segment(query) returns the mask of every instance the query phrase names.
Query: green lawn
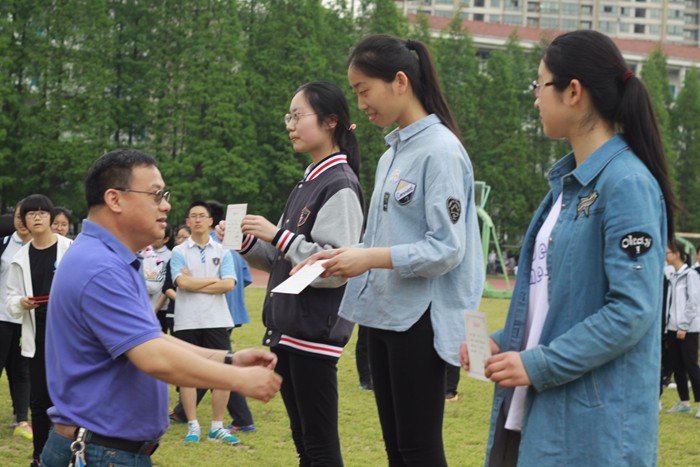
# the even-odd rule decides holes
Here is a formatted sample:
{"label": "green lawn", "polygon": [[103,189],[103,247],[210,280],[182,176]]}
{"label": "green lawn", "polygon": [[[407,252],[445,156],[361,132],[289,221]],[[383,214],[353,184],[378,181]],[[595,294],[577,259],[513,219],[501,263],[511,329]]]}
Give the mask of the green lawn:
{"label": "green lawn", "polygon": [[[289,432],[286,415],[280,396],[269,403],[250,402],[258,429],[257,433],[241,434],[242,444],[235,447],[202,442],[197,445],[184,445],[181,441],[186,433],[186,425],[172,425],[153,458],[156,466],[287,467],[296,465],[294,447]],[[386,465],[381,434],[372,393],[359,390],[354,360],[354,336],[339,363],[340,421],[341,442],[346,467],[372,467]],[[479,466],[483,464],[492,393],[492,385],[465,377],[460,380],[459,401],[445,404],[444,437],[448,461],[451,466]],[[664,413],[661,418],[660,452],[659,464],[663,466],[686,466],[700,465],[700,419],[685,415],[668,415]],[[0,388],[0,462],[2,466],[27,466],[31,456],[31,442],[13,438],[10,426],[11,408],[6,379],[3,374]],[[234,330],[235,349],[259,345],[263,330],[259,319],[264,290],[248,288],[246,292],[253,323]],[[484,299],[481,310],[486,313],[491,327],[495,329],[502,325],[508,301]],[[204,427],[209,425],[211,414],[208,395],[201,404],[198,418]],[[669,408],[678,396],[673,389],[665,393],[663,399],[664,407]],[[175,399],[176,393],[171,390],[171,397]]]}

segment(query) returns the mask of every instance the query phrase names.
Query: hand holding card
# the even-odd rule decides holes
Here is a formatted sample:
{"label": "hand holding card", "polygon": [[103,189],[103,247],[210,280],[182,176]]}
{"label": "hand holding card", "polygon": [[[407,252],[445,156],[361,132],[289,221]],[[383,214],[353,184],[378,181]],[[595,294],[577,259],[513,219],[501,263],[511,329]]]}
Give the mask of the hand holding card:
{"label": "hand holding card", "polygon": [[30,303],[39,305],[40,304],[44,304],[48,303],[49,299],[48,295],[44,296],[28,297],[27,298]]}

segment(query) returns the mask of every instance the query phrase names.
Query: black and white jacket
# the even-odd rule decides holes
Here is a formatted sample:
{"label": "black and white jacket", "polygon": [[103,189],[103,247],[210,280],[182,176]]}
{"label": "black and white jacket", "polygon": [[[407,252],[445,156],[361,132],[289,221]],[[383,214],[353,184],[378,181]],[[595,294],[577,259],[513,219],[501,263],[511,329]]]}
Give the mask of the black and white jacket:
{"label": "black and white jacket", "polygon": [[295,265],[319,251],[353,245],[360,242],[364,221],[364,201],[359,181],[347,162],[347,156],[343,154],[334,154],[315,165],[308,166],[303,179],[295,185],[288,199],[282,216],[278,224],[279,230],[271,244],[249,236],[244,237],[241,253],[252,266],[270,272],[267,293],[263,308],[263,321],[267,328],[263,343],[269,347],[282,346],[289,350],[335,360],[339,358],[352,333],[353,323],[338,317],[338,309],[342,299],[346,280],[341,278],[316,279],[313,283],[298,295],[274,294],[270,291],[289,277],[289,273]]}

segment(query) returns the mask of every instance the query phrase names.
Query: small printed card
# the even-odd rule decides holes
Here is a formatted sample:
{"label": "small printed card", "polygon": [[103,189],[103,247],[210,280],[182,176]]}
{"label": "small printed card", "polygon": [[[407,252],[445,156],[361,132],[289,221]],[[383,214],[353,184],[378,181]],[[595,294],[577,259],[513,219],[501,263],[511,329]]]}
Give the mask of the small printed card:
{"label": "small printed card", "polygon": [[323,264],[328,260],[319,260],[312,264],[306,265],[272,290],[273,293],[298,294],[316,279],[324,271]]}
{"label": "small printed card", "polygon": [[242,241],[243,235],[241,229],[241,224],[243,217],[245,217],[247,209],[247,204],[231,204],[227,206],[226,223],[226,227],[222,244],[224,248],[234,250],[240,250],[242,246]]}
{"label": "small printed card", "polygon": [[467,347],[469,354],[470,369],[468,375],[479,380],[491,382],[485,375],[485,362],[491,355],[491,351],[485,314],[477,311],[465,311],[465,321],[467,341]]}

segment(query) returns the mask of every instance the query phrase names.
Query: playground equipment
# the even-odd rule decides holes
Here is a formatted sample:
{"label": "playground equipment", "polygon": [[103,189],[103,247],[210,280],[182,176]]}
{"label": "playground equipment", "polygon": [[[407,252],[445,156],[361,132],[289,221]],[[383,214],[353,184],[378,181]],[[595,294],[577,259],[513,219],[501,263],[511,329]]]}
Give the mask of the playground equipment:
{"label": "playground equipment", "polygon": [[485,282],[482,296],[489,298],[511,298],[512,292],[509,278],[498,240],[495,227],[491,218],[485,210],[485,206],[492,188],[483,181],[475,181],[475,201],[478,217],[481,222],[481,236],[484,261],[484,268],[487,268],[487,259],[491,242],[496,250],[497,260],[501,267],[502,274],[505,281],[506,289],[504,290],[497,289],[487,282]]}

